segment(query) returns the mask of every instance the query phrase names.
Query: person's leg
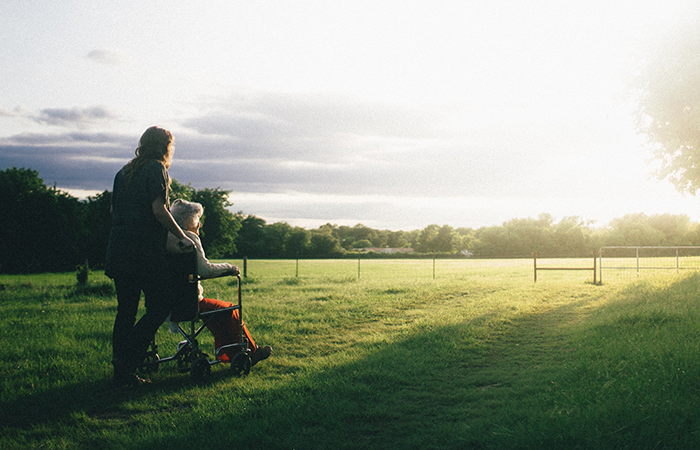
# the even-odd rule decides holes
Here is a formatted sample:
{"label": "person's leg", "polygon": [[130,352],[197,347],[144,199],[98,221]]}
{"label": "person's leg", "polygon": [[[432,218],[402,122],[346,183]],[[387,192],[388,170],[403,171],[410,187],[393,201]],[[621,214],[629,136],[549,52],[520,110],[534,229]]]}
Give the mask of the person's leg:
{"label": "person's leg", "polygon": [[139,277],[128,277],[118,277],[114,279],[118,302],[117,313],[113,330],[113,350],[114,382],[122,386],[135,386],[148,382],[136,375],[130,361],[132,352],[131,347],[131,340],[142,290]]}
{"label": "person's leg", "polygon": [[128,353],[128,340],[135,324],[141,292],[141,288],[137,281],[126,277],[119,277],[114,279],[116,293],[117,295],[117,313],[114,324],[112,340],[113,352],[113,360],[117,363],[124,361]]}
{"label": "person's leg", "polygon": [[167,285],[161,281],[155,281],[146,282],[143,289],[145,298],[146,311],[133,328],[128,341],[128,346],[129,354],[127,359],[127,363],[132,370],[136,370],[143,362],[145,358],[147,350],[154,337],[157,330],[164,322],[170,312],[170,298],[167,292]]}
{"label": "person's leg", "polygon": [[[248,346],[250,351],[254,353],[257,347],[245,323],[241,321],[241,327],[248,341]],[[234,310],[231,320],[231,327],[233,331],[234,329],[237,336],[239,332],[238,326],[240,314],[240,310]]]}
{"label": "person's leg", "polygon": [[[251,354],[251,359],[252,365],[254,365],[270,356],[272,352],[272,347],[268,345],[261,347],[257,346],[244,322],[240,321],[242,330],[248,341],[248,349]],[[240,310],[234,310],[231,320],[231,328],[236,330],[238,334],[238,325],[240,314]]]}
{"label": "person's leg", "polygon": [[[231,329],[230,324],[230,314],[222,314],[218,317],[213,318],[205,324],[214,337],[215,343],[215,350],[225,345],[233,344],[238,341],[238,332]],[[214,299],[204,298],[199,303],[199,308],[200,312],[208,312],[233,306],[233,304]],[[234,352],[227,351],[218,357],[224,362],[228,362],[233,356]]]}
{"label": "person's leg", "polygon": [[[231,315],[222,316],[207,323],[207,327],[212,333],[215,339],[215,346],[217,349],[224,345],[236,343],[240,341],[239,317],[239,310],[233,310]],[[227,308],[235,304],[215,299],[203,298],[198,305],[201,312]],[[247,339],[248,345],[248,349],[253,355],[257,349],[256,344],[245,323],[241,323],[241,328]],[[220,358],[223,362],[228,362],[237,351],[226,351]]]}

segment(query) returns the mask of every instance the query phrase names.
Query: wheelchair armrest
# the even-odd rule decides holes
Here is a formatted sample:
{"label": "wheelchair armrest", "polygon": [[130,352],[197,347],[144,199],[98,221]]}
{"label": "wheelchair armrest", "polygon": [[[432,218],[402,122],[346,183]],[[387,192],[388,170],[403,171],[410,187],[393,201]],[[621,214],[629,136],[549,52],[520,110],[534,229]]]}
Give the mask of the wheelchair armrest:
{"label": "wheelchair armrest", "polygon": [[224,273],[215,276],[211,276],[206,278],[199,277],[200,280],[206,280],[220,278],[231,276],[240,278],[240,274],[236,274],[236,275],[233,274],[228,272],[224,272]]}
{"label": "wheelchair armrest", "polygon": [[213,316],[225,313],[232,313],[232,311],[240,309],[241,308],[237,305],[233,305],[235,306],[208,311],[200,312],[199,314],[200,318],[205,318],[211,316]]}

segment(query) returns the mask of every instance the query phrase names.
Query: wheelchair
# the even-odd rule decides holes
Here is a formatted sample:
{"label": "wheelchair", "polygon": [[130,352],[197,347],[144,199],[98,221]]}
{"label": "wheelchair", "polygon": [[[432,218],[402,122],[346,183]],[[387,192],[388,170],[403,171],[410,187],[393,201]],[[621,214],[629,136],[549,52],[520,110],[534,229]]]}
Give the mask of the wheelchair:
{"label": "wheelchair", "polygon": [[[219,358],[222,353],[234,350],[234,355],[230,362],[230,369],[236,376],[247,375],[251,368],[251,356],[248,350],[248,342],[243,332],[241,276],[237,274],[237,294],[238,304],[228,308],[199,312],[199,295],[196,253],[190,253],[169,255],[169,272],[172,278],[168,288],[172,301],[170,321],[177,322],[177,331],[183,339],[177,345],[177,349],[174,355],[162,358],[159,355],[155,335],[152,341],[142,366],[146,373],[157,372],[161,364],[173,361],[177,363],[179,372],[183,373],[190,372],[191,377],[196,380],[201,380],[210,374],[212,366],[222,363]],[[234,310],[238,310],[238,342],[215,348],[214,359],[203,351],[197,338],[210,322],[216,320],[230,320]]]}

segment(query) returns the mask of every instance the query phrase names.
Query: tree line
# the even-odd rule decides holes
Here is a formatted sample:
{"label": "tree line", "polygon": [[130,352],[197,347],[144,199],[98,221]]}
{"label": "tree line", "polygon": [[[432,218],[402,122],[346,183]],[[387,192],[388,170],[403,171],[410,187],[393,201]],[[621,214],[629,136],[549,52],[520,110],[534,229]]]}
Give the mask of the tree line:
{"label": "tree line", "polygon": [[[328,223],[310,230],[283,222],[269,223],[256,215],[230,212],[229,192],[218,188],[197,189],[172,180],[171,201],[180,198],[201,203],[205,209],[200,236],[208,257],[214,259],[247,257],[253,259],[271,258],[414,257],[448,257],[501,258],[531,257],[535,251],[542,257],[587,257],[600,247],[609,245],[644,246],[700,245],[700,224],[691,222],[687,215],[664,215],[628,214],[600,228],[578,217],[567,217],[556,222],[550,214],[542,214],[535,218],[513,219],[500,225],[472,229],[433,224],[419,230],[395,231],[374,229],[361,224],[346,226]],[[82,201],[53,187],[46,186],[36,170],[9,168],[0,172],[0,209],[5,219],[5,230],[0,236],[0,273],[21,273],[70,271],[86,262],[97,269],[103,265],[111,226],[111,191],[106,191]],[[394,248],[413,249],[412,253],[381,254],[364,252],[368,248]]]}

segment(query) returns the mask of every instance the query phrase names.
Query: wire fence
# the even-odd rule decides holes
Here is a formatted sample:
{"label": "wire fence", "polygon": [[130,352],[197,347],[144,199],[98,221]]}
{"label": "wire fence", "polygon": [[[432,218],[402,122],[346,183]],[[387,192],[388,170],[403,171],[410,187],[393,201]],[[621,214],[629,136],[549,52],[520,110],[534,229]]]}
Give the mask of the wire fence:
{"label": "wire fence", "polygon": [[[226,261],[239,267],[244,275],[244,281],[269,282],[298,279],[325,281],[370,280],[387,281],[466,279],[473,277],[495,278],[521,278],[531,276],[531,260],[521,259],[377,259],[293,259],[279,260],[257,259],[253,260],[237,259],[217,260],[212,262]],[[0,274],[0,289],[12,287],[71,286],[77,283],[75,271],[64,273],[20,274]],[[112,283],[101,270],[95,270],[89,274],[89,283]]]}
{"label": "wire fence", "polygon": [[[533,280],[533,258],[495,259],[357,259],[240,260],[226,260],[240,267],[246,280],[288,280],[297,278],[325,280],[437,280],[454,278],[467,279],[474,277],[524,279]],[[605,246],[597,252],[597,264],[595,258],[538,258],[534,254],[534,281],[566,280],[597,283],[634,280],[645,276],[675,274],[700,270],[700,246],[653,247],[635,246]],[[58,285],[70,286],[76,283],[76,272],[21,275],[0,274],[0,289],[15,286],[36,287]],[[97,270],[90,273],[90,282],[111,283],[102,271]]]}
{"label": "wire fence", "polygon": [[[244,280],[249,277],[254,280],[273,280],[298,278],[307,279],[335,279],[382,280],[386,281],[399,280],[430,280],[467,279],[475,277],[494,278],[523,278],[532,276],[532,260],[523,258],[515,259],[436,259],[354,259],[316,260],[310,259],[288,260],[258,260],[240,261],[240,267],[244,274]],[[234,264],[238,261],[228,261]]]}
{"label": "wire fence", "polygon": [[599,249],[599,281],[612,281],[622,279],[638,278],[643,276],[680,273],[700,270],[700,246],[606,246]]}

